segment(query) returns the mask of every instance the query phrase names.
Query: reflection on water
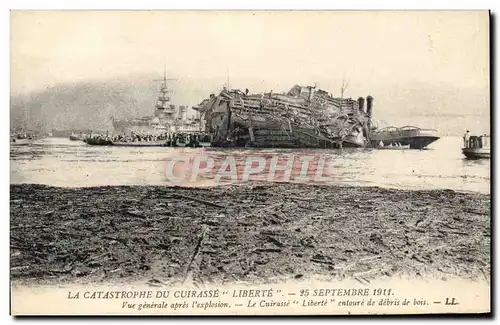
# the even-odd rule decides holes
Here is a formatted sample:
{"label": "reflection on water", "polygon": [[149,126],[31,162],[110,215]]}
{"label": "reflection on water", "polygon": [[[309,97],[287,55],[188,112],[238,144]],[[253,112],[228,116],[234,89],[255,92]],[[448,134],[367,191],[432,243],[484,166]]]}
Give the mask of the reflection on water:
{"label": "reflection on water", "polygon": [[[457,137],[446,137],[435,142],[426,150],[385,150],[363,149],[326,150],[308,149],[228,149],[212,148],[202,149],[180,148],[138,148],[89,146],[83,143],[65,139],[53,138],[42,139],[28,145],[11,144],[11,183],[36,183],[57,186],[74,187],[108,185],[174,185],[199,186],[216,185],[214,172],[219,170],[230,156],[234,158],[238,175],[236,182],[228,177],[220,179],[222,183],[240,182],[248,157],[263,157],[267,165],[262,171],[251,175],[248,181],[284,181],[286,172],[282,170],[287,161],[287,157],[294,157],[290,174],[289,181],[298,181],[301,171],[300,157],[308,156],[309,162],[306,178],[301,182],[317,182],[315,174],[324,159],[324,167],[320,176],[326,177],[323,182],[329,184],[345,184],[417,189],[444,188],[467,191],[490,192],[490,160],[466,160],[461,153],[461,139]],[[172,162],[180,157],[188,159],[190,163],[175,163],[174,175],[181,175],[185,172],[184,181],[180,183],[168,178],[168,169]],[[213,162],[212,170],[192,178],[192,163],[196,156],[201,163],[198,167],[208,170],[207,161]],[[269,167],[273,158],[277,156],[277,171],[270,176]]]}

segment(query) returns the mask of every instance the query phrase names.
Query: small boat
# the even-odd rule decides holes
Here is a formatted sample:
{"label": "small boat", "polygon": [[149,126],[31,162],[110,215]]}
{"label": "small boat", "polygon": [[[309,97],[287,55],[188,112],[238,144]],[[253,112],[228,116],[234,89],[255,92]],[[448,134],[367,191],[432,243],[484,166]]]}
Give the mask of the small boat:
{"label": "small boat", "polygon": [[479,136],[470,136],[470,137],[467,143],[465,143],[465,147],[461,149],[464,156],[468,159],[490,159],[490,136],[486,135]]}
{"label": "small boat", "polygon": [[165,141],[139,141],[137,142],[113,142],[112,144],[113,146],[124,147],[164,147],[168,146],[167,142]]}
{"label": "small boat", "polygon": [[10,139],[10,143],[18,145],[31,144],[34,139],[35,138],[31,135],[25,133],[23,134],[11,134]]}
{"label": "small boat", "polygon": [[11,144],[21,145],[25,145],[30,144],[32,143],[32,139],[25,139],[11,138]]}
{"label": "small boat", "polygon": [[71,134],[69,137],[70,140],[73,141],[83,141],[83,137],[81,136],[79,136],[75,134]]}
{"label": "small boat", "polygon": [[490,149],[488,148],[462,148],[462,153],[469,159],[490,159]]}
{"label": "small boat", "polygon": [[93,138],[91,137],[84,139],[85,140],[83,141],[89,145],[102,146],[106,146],[113,145],[113,142],[110,140],[102,138]]}
{"label": "small boat", "polygon": [[384,143],[384,147],[392,143],[398,142],[404,145],[408,145],[412,149],[422,149],[441,138],[437,135],[437,131],[432,129],[424,129],[413,126],[406,126],[398,128],[394,127],[389,127],[377,130],[370,135],[372,146],[377,146],[381,141]]}

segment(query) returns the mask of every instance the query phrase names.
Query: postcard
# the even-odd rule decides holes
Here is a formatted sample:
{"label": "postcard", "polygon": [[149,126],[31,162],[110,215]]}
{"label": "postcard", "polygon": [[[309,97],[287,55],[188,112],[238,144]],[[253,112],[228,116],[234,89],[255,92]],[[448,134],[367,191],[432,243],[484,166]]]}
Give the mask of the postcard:
{"label": "postcard", "polygon": [[10,175],[10,276],[11,315],[345,315],[490,313],[491,273],[490,68],[490,11],[51,11],[11,10]]}

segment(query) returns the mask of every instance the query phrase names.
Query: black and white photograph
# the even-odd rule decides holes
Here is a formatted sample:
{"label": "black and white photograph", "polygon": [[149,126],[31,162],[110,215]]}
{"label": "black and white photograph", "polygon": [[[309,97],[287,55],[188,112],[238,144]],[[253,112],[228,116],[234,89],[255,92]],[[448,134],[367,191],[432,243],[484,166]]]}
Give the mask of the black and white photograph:
{"label": "black and white photograph", "polygon": [[11,315],[332,315],[490,313],[491,253],[491,171],[490,26],[493,14],[487,10],[368,11],[176,10],[11,10],[10,15],[10,277]]}

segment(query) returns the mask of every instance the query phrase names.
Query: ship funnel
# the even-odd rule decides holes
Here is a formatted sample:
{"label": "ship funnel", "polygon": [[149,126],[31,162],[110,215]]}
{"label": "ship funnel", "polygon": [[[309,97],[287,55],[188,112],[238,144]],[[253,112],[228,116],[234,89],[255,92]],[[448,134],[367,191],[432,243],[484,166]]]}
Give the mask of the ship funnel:
{"label": "ship funnel", "polygon": [[361,112],[365,112],[364,107],[364,101],[365,101],[363,97],[359,97],[357,101],[358,101],[358,110]]}
{"label": "ship funnel", "polygon": [[178,119],[183,120],[185,119],[187,110],[187,106],[181,106],[183,105],[179,106],[178,115]]}
{"label": "ship funnel", "polygon": [[367,105],[367,115],[371,117],[372,116],[373,102],[373,98],[372,96],[368,96],[366,97]]}

